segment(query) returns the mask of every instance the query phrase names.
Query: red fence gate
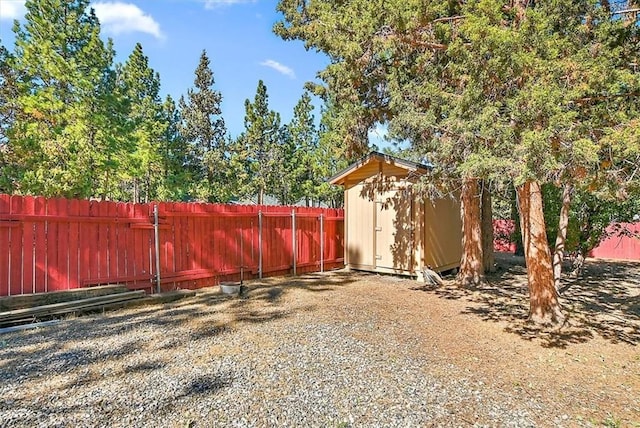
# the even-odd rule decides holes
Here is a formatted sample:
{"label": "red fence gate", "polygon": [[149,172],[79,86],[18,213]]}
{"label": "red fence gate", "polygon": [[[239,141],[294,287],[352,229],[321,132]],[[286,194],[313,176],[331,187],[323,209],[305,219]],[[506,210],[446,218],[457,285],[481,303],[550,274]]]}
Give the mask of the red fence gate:
{"label": "red fence gate", "polygon": [[174,203],[140,204],[60,199],[0,194],[0,296],[62,290],[109,283],[125,283],[131,288],[156,289],[159,265],[161,289],[196,288],[211,285],[221,280],[238,280],[242,271],[245,278],[283,274],[311,272],[343,266],[343,210],[293,207]]}

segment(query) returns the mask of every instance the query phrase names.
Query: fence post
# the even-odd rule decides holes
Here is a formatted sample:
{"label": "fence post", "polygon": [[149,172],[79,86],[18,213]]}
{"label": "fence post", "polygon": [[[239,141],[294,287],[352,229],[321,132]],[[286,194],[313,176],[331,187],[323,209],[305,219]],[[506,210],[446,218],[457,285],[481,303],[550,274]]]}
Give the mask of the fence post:
{"label": "fence post", "polygon": [[159,231],[159,214],[158,205],[155,203],[153,213],[154,211],[154,227],[155,249],[155,256],[156,278],[156,289],[159,294],[161,291],[161,285],[160,262],[160,254]]}
{"label": "fence post", "polygon": [[322,213],[321,213],[319,218],[320,222],[320,271],[324,273],[324,217]]}
{"label": "fence post", "polygon": [[259,278],[262,279],[263,275],[263,245],[262,238],[263,218],[263,214],[261,210],[258,213],[258,245],[259,257],[258,262]]}
{"label": "fence post", "polygon": [[296,219],[295,210],[292,210],[292,247],[293,269],[293,275],[296,276],[297,274],[297,270],[296,266],[297,262],[297,255],[296,228]]}

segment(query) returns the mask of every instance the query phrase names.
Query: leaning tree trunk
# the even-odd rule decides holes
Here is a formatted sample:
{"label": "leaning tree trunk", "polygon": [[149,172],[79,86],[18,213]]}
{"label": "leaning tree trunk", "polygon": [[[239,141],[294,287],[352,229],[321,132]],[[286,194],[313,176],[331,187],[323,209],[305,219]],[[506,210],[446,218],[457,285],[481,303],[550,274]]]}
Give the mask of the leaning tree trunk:
{"label": "leaning tree trunk", "polygon": [[516,188],[519,203],[521,230],[526,260],[530,301],[530,310],[529,317],[534,323],[556,325],[564,323],[564,319],[558,299],[558,295],[555,287],[550,252],[547,239],[543,212],[542,197],[539,182],[529,181]]}
{"label": "leaning tree trunk", "polygon": [[481,202],[482,234],[483,269],[485,274],[495,272],[494,239],[492,204],[491,195],[487,181],[483,181]]}
{"label": "leaning tree trunk", "polygon": [[519,211],[517,199],[517,193],[514,188],[512,192],[510,193],[511,197],[511,219],[514,223],[514,230],[511,236],[511,241],[515,244],[514,254],[517,256],[524,256],[524,246],[523,248]]}
{"label": "leaning tree trunk", "polygon": [[562,265],[564,258],[564,253],[568,227],[569,212],[573,187],[571,184],[565,184],[563,188],[562,203],[556,240],[554,249],[553,262],[553,271],[556,291],[560,286],[561,275],[562,271]]}
{"label": "leaning tree trunk", "polygon": [[462,258],[458,278],[462,286],[479,285],[484,279],[482,245],[481,210],[481,197],[479,193],[479,180],[475,179],[464,179],[461,192],[462,245]]}

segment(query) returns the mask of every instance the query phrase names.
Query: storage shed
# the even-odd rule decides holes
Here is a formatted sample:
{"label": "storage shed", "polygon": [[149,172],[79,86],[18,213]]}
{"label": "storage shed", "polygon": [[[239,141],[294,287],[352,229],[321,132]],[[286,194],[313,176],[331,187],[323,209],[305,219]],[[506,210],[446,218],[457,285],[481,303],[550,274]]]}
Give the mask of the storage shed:
{"label": "storage shed", "polygon": [[350,269],[414,276],[421,280],[423,267],[428,266],[440,272],[459,267],[461,256],[461,236],[460,201],[452,198],[429,199],[419,196],[413,187],[418,178],[429,171],[430,167],[377,152],[371,153],[329,179],[332,184],[344,186],[345,230],[345,264]]}

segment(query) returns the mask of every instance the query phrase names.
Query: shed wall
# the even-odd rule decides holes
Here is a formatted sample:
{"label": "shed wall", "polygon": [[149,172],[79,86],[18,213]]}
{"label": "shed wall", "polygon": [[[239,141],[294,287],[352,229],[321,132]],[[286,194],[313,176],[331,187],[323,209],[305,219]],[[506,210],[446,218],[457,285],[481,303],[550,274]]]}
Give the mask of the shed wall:
{"label": "shed wall", "polygon": [[459,266],[461,251],[461,227],[458,201],[451,199],[443,199],[435,201],[424,201],[413,196],[411,186],[400,180],[380,191],[372,189],[372,182],[362,182],[345,189],[345,241],[346,263],[348,267],[361,270],[412,275],[420,274],[422,266],[430,265],[433,269],[441,271]]}
{"label": "shed wall", "polygon": [[373,202],[362,196],[364,184],[360,184],[345,191],[345,211],[351,213],[349,216],[345,215],[345,222],[346,226],[345,235],[345,252],[346,264],[357,269],[370,270],[375,269],[374,240],[375,235],[373,232],[375,225],[374,221]]}
{"label": "shed wall", "polygon": [[442,271],[458,267],[460,263],[462,251],[462,227],[460,215],[460,201],[449,198],[435,200],[425,200],[423,204],[424,210],[424,233],[423,237],[424,259],[422,266],[429,266],[438,271]]}

